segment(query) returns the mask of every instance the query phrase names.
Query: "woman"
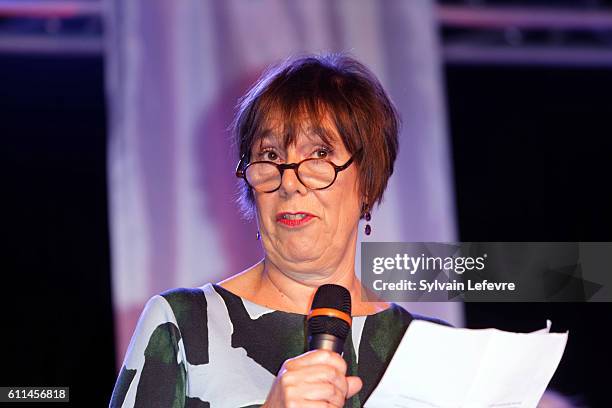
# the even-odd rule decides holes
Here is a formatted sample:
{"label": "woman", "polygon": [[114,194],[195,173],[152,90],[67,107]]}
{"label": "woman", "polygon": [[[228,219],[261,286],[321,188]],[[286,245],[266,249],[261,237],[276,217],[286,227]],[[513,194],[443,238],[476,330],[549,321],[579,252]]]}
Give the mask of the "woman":
{"label": "woman", "polygon": [[[236,171],[241,187],[240,203],[245,216],[256,218],[265,256],[259,263],[225,281],[195,289],[176,289],[151,298],[139,321],[114,391],[110,406],[263,407],[324,407],[361,406],[376,386],[413,316],[396,304],[364,300],[354,264],[360,218],[370,221],[370,208],[381,200],[398,151],[398,114],[378,81],[368,69],[349,56],[329,55],[292,59],[267,72],[241,100],[233,127],[239,162]],[[326,282],[341,285],[351,292],[353,321],[342,355],[322,350],[306,352],[304,322],[315,290]]]}

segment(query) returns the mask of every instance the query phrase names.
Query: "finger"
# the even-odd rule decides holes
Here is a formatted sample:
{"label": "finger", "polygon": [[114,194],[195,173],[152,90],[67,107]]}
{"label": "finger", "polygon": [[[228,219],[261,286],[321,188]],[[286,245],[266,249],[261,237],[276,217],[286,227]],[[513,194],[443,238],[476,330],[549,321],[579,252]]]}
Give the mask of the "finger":
{"label": "finger", "polygon": [[330,384],[337,388],[342,396],[345,396],[348,390],[348,384],[345,376],[339,373],[333,366],[325,364],[321,364],[290,370],[281,370],[278,379],[284,388],[289,387],[300,387],[304,384]]}
{"label": "finger", "polygon": [[308,366],[320,364],[327,364],[335,366],[343,376],[346,372],[346,363],[338,353],[326,350],[313,350],[291,359],[287,360],[284,365],[286,369],[291,370],[297,369]]}
{"label": "finger", "polygon": [[360,391],[363,385],[362,381],[359,377],[355,376],[349,376],[347,377],[346,377],[348,388],[346,396],[347,399],[350,398]]}
{"label": "finger", "polygon": [[300,394],[305,400],[312,401],[325,401],[336,407],[344,407],[346,393],[341,391],[339,388],[328,382],[319,382],[317,383],[303,383],[299,390]]}
{"label": "finger", "polygon": [[326,382],[330,383],[340,390],[342,395],[346,395],[348,388],[348,384],[345,376],[337,371],[335,367],[328,365],[314,365],[293,372],[293,373],[302,377],[306,383],[315,383]]}

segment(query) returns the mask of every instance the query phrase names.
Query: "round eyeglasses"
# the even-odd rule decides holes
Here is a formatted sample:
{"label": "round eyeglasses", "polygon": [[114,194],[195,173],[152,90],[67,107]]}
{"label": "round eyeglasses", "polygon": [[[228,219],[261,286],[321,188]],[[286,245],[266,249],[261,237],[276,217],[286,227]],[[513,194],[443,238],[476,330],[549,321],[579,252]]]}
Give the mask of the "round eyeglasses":
{"label": "round eyeglasses", "polygon": [[294,171],[299,181],[308,188],[314,190],[321,190],[330,187],[335,181],[339,172],[348,168],[352,164],[357,151],[348,161],[342,165],[337,165],[326,159],[312,158],[308,158],[297,163],[278,164],[270,161],[258,161],[244,165],[247,154],[243,155],[236,168],[236,177],[244,179],[249,186],[258,192],[262,192],[269,193],[274,192],[280,188],[284,171],[290,169]]}

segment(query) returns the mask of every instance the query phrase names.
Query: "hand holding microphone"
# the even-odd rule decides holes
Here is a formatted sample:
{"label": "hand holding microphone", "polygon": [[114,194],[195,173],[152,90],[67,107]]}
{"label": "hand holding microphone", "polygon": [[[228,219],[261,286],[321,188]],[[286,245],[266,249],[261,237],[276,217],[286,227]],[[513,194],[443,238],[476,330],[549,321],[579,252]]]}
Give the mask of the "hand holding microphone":
{"label": "hand holding microphone", "polygon": [[344,287],[329,284],[319,287],[314,297],[308,318],[308,337],[309,351],[285,362],[281,368],[265,403],[263,408],[318,407],[344,407],[345,400],[356,394],[362,388],[362,383],[358,376],[346,376],[347,365],[340,354],[344,347],[344,343],[349,331],[351,322],[351,302],[350,293]]}

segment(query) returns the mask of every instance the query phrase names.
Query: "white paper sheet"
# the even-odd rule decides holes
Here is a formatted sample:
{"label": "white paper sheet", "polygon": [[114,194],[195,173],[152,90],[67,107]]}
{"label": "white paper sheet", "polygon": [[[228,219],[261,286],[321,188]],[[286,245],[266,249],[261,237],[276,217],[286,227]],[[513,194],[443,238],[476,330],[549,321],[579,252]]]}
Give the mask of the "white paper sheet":
{"label": "white paper sheet", "polygon": [[550,333],[550,320],[544,329],[531,333],[514,333],[493,329],[476,330],[453,328],[417,319],[410,324],[383,377],[365,404],[364,408],[388,408],[392,407],[411,408],[535,408],[546,388],[560,361],[567,341],[568,333]]}

